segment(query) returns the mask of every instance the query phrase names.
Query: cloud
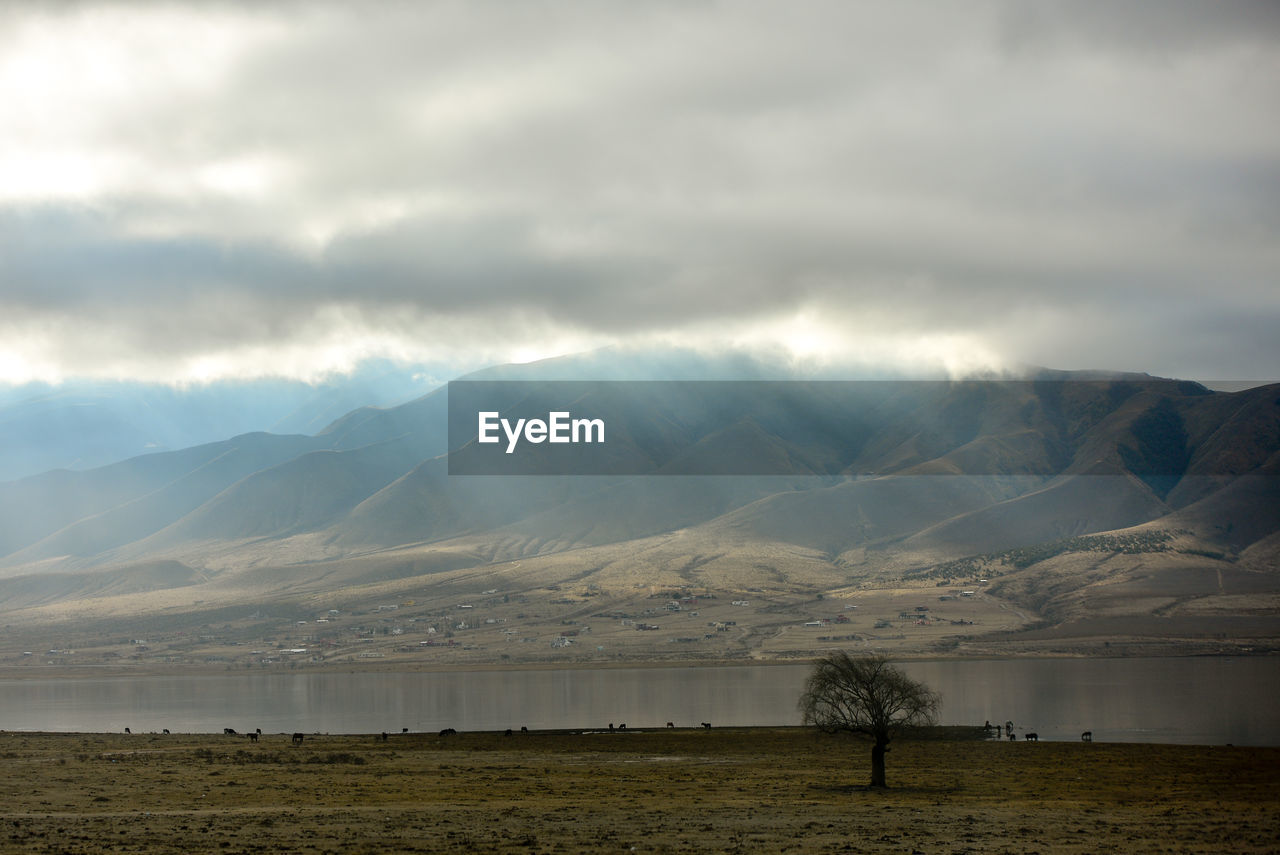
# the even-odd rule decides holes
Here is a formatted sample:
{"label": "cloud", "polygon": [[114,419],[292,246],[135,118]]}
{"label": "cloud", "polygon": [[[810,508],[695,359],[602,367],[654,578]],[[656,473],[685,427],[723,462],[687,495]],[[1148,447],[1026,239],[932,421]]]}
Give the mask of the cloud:
{"label": "cloud", "polygon": [[80,5],[8,8],[0,21],[0,254],[0,369],[9,375],[287,373],[374,356],[477,361],[639,339],[792,345],[799,351],[875,348],[898,359],[915,352],[955,364],[1028,362],[1065,367],[1112,367],[1200,377],[1275,377],[1280,349],[1268,332],[1279,321],[1280,127],[1271,105],[1280,101],[1279,20],[1267,5],[988,3],[974,5],[575,3],[547,3]]}

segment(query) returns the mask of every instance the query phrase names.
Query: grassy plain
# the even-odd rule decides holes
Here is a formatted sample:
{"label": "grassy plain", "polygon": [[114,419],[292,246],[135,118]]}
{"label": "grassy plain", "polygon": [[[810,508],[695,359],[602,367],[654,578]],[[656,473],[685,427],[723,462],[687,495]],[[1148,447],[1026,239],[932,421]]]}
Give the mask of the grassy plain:
{"label": "grassy plain", "polygon": [[502,852],[831,852],[920,853],[1277,852],[1280,839],[1280,749],[1116,744],[993,742],[975,738],[971,729],[951,729],[932,738],[898,741],[890,748],[888,791],[866,790],[870,753],[864,743],[795,727],[613,733],[393,734],[386,742],[371,736],[310,736],[298,747],[285,735],[265,735],[256,744],[237,736],[206,735],[0,733],[0,851],[32,853],[160,852]]}

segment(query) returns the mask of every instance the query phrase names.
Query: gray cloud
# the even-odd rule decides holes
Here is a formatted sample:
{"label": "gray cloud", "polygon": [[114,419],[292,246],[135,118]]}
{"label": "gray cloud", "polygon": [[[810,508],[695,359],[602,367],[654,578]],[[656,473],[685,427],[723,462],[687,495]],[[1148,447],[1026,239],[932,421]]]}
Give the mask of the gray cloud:
{"label": "gray cloud", "polygon": [[[24,85],[0,138],[31,141],[6,153],[77,169],[32,168],[0,190],[0,316],[11,365],[59,365],[61,372],[175,370],[213,354],[237,371],[236,355],[288,350],[281,372],[305,360],[307,346],[361,339],[354,353],[508,355],[661,335],[770,343],[770,335],[821,328],[823,341],[939,342],[996,361],[1133,369],[1200,377],[1275,377],[1280,351],[1269,331],[1280,319],[1280,128],[1272,105],[1280,102],[1280,20],[1268,4],[1011,3],[951,4],[587,4],[549,3],[212,5],[197,13],[148,4],[9,11],[0,31],[0,55],[37,58],[0,67],[0,85]],[[176,64],[171,83],[136,77],[147,65],[129,59],[90,112],[53,109],[105,83],[36,73],[42,41],[121,15],[156,17],[167,27],[209,28],[216,46],[206,73],[188,75],[162,30],[123,41],[128,54]]]}

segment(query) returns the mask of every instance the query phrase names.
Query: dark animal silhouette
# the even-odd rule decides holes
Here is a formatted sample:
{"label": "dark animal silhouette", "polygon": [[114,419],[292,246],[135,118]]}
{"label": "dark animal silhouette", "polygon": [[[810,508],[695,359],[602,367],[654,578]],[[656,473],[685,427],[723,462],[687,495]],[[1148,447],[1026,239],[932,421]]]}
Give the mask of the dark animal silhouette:
{"label": "dark animal silhouette", "polygon": [[1024,737],[1026,741],[1038,741],[1038,733],[1034,732],[1027,732]]}
{"label": "dark animal silhouette", "polygon": [[451,727],[443,729],[438,733],[441,737],[453,735],[456,735],[457,732],[454,728]]}
{"label": "dark animal silhouette", "polygon": [[304,739],[304,734],[300,732],[295,732],[292,736],[292,744],[299,745],[303,743]]}
{"label": "dark animal silhouette", "polygon": [[612,732],[615,730],[615,726],[611,721],[608,726],[609,727],[609,731]]}
{"label": "dark animal silhouette", "polygon": [[1081,735],[1081,740],[1087,742],[1092,742],[1092,731],[1084,731]]}
{"label": "dark animal silhouette", "polygon": [[407,733],[409,732],[409,728],[405,727],[406,728],[402,728],[402,733]]}
{"label": "dark animal silhouette", "polygon": [[129,727],[125,727],[123,731],[127,734],[131,734],[131,730]]}
{"label": "dark animal silhouette", "polygon": [[166,728],[164,729],[163,730],[163,734],[170,734],[170,730]]}
{"label": "dark animal silhouette", "polygon": [[524,733],[528,733],[528,729],[526,725],[521,727],[521,732]]}
{"label": "dark animal silhouette", "polygon": [[620,731],[624,731],[628,728],[627,727],[625,723],[621,723],[618,728]]}
{"label": "dark animal silhouette", "polygon": [[1016,741],[1017,737],[1015,733],[1009,733],[1008,736],[1008,740],[1011,741]]}
{"label": "dark animal silhouette", "polygon": [[711,729],[711,725],[712,726],[710,722],[702,722],[701,725],[704,729]]}
{"label": "dark animal silhouette", "polygon": [[384,731],[380,733],[379,739],[384,742],[388,741],[388,733]]}
{"label": "dark animal silhouette", "polygon": [[513,735],[513,733],[512,729],[508,728],[504,731],[504,736],[509,737]]}
{"label": "dark animal silhouette", "polygon": [[673,722],[669,721],[666,723],[667,728],[674,728],[675,726]]}
{"label": "dark animal silhouette", "polygon": [[237,731],[234,729],[229,727],[225,727],[223,731],[224,735],[237,735]]}
{"label": "dark animal silhouette", "polygon": [[259,736],[260,734],[256,732],[246,733],[248,740],[255,743],[258,742]]}

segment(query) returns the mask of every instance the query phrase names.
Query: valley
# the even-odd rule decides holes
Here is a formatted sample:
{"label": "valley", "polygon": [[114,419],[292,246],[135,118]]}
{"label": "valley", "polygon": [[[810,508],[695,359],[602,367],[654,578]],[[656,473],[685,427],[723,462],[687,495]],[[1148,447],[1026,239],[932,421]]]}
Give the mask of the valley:
{"label": "valley", "polygon": [[960,562],[969,578],[953,575],[956,562],[895,577],[881,574],[850,584],[812,555],[750,550],[756,561],[733,573],[724,556],[687,556],[673,535],[622,548],[603,547],[393,579],[386,562],[429,563],[431,550],[414,550],[220,578],[195,586],[60,602],[8,612],[0,636],[0,674],[215,673],[230,670],[441,669],[495,666],[601,666],[653,663],[719,663],[802,660],[836,649],[875,649],[901,658],[1276,653],[1280,627],[1280,592],[1272,575],[1182,552],[1087,551],[1088,542],[1022,568],[994,557]]}
{"label": "valley", "polygon": [[[649,474],[451,475],[451,450],[474,447],[474,436],[449,438],[445,389],[396,407],[354,409],[314,435],[249,434],[190,449],[146,455],[82,472],[56,471],[0,484],[0,669],[452,668],[500,664],[600,664],[648,661],[733,662],[809,658],[832,648],[878,649],[900,656],[1130,655],[1272,652],[1280,635],[1280,385],[1227,393],[1154,377],[1047,372],[1037,380],[948,383],[646,385],[632,398],[610,385],[573,384],[583,413],[608,413],[611,443],[605,457]],[[520,379],[554,371],[537,365],[496,368],[512,416],[559,411],[547,398],[563,387]],[[736,464],[747,460],[751,474],[686,474]]]}

